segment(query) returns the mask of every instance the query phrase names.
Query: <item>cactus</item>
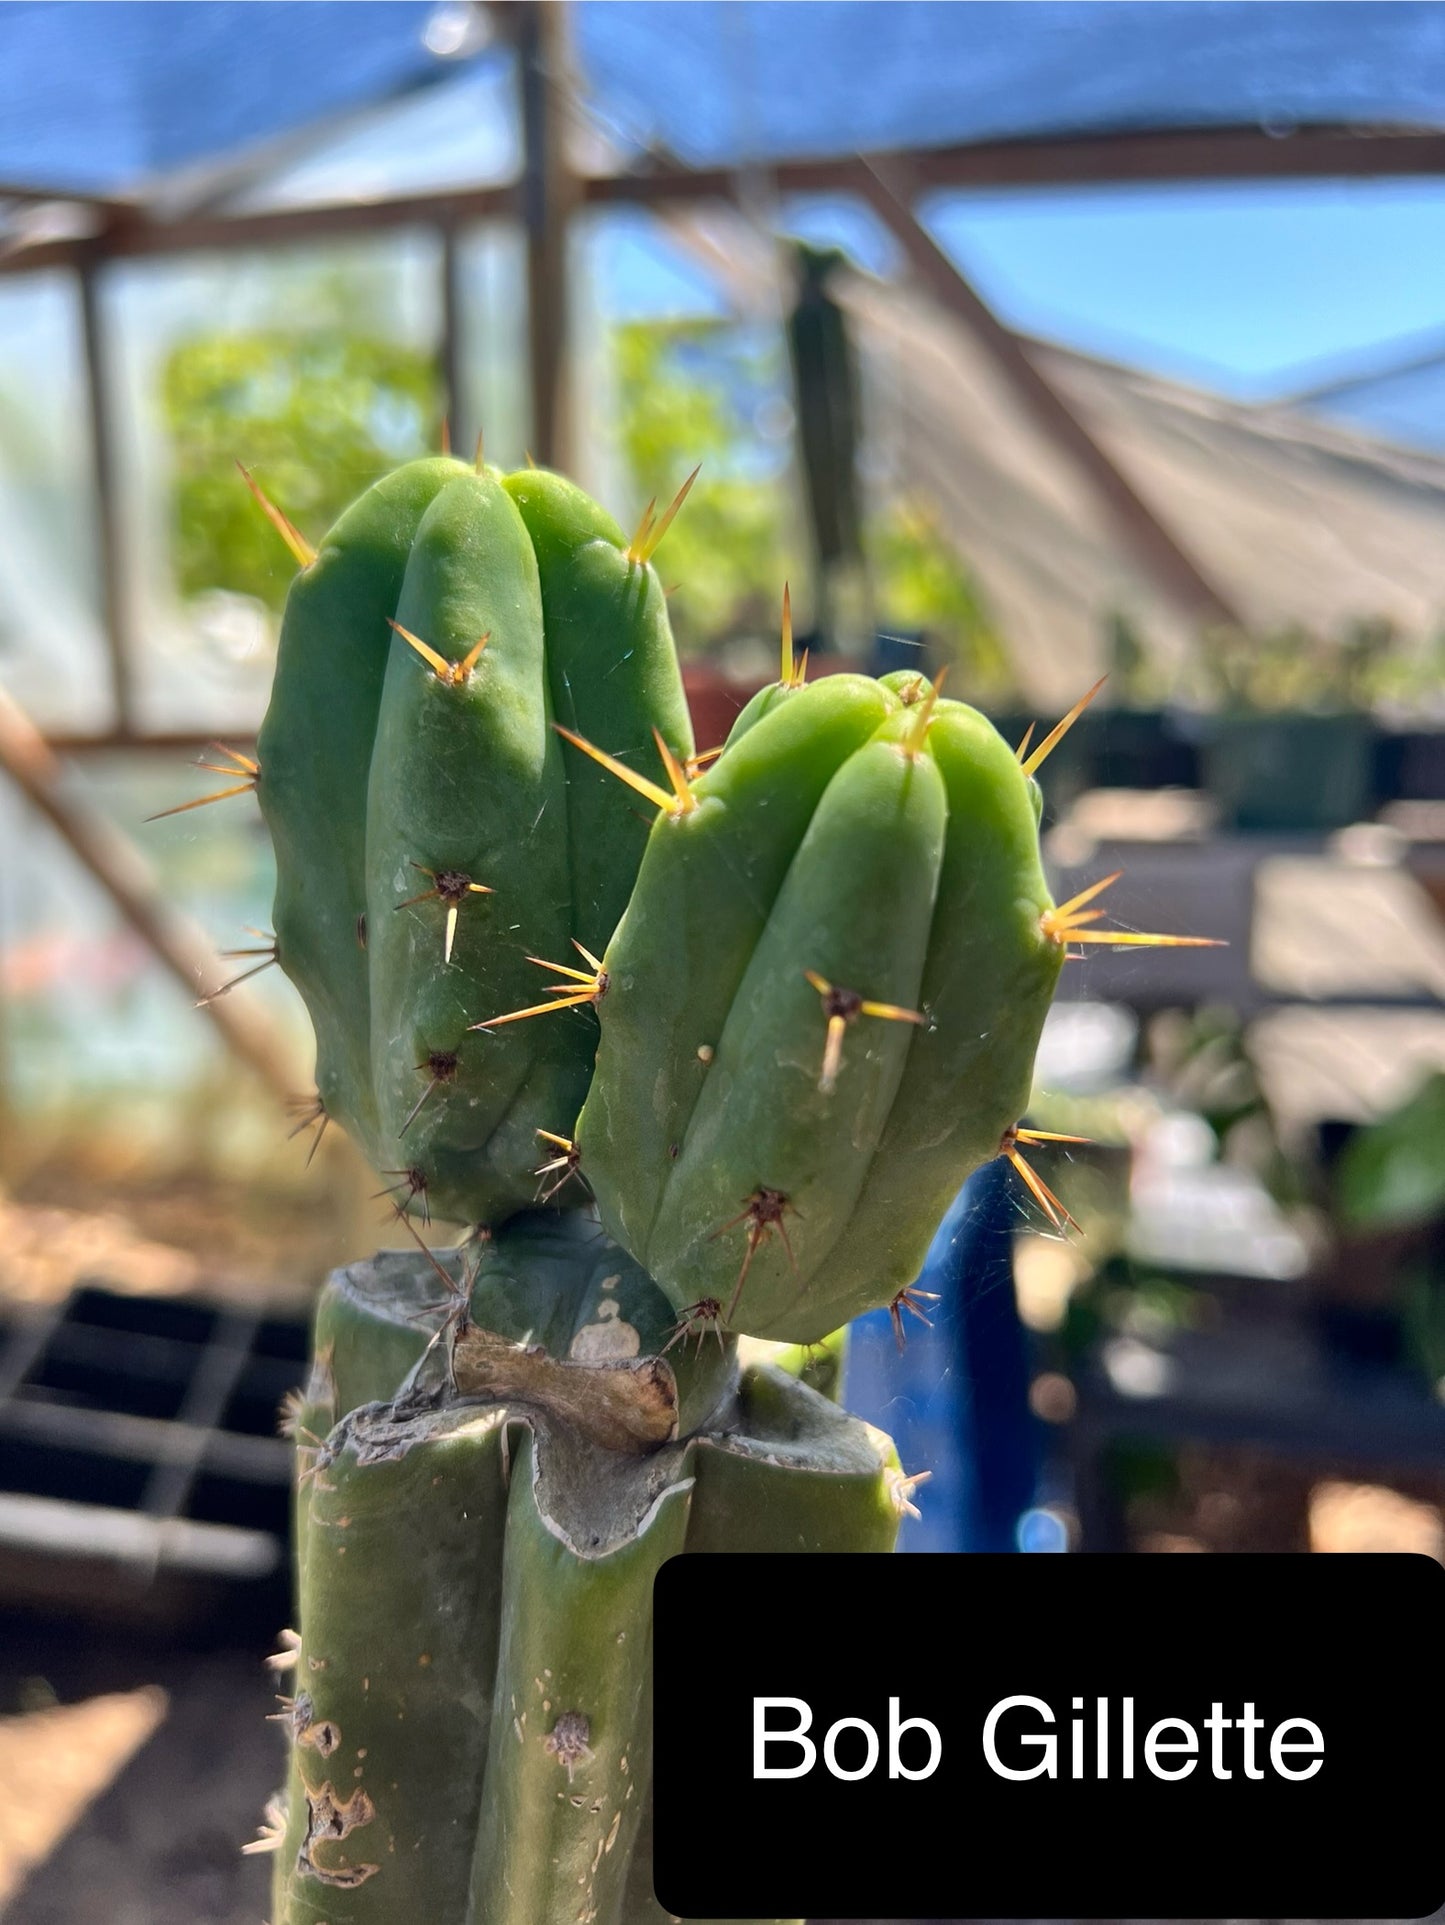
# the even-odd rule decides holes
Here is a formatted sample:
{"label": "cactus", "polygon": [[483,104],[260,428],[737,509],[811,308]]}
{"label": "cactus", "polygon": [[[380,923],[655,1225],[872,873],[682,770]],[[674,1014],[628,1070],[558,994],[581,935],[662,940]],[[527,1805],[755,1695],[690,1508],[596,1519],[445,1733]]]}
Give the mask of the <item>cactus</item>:
{"label": "cactus", "polygon": [[[314,551],[256,491],[302,568],[287,601],[271,702],[253,762],[239,756],[227,794],[256,789],[277,856],[274,958],[303,993],[317,1034],[317,1093],[302,1120],[344,1124],[378,1167],[411,1247],[337,1274],[321,1295],[310,1381],[294,1407],[300,1633],[278,1660],[295,1666],[280,1716],[292,1742],[288,1788],[256,1847],[277,1850],[273,1925],[521,1925],[660,1921],[648,1861],[650,1581],[661,1560],[683,1550],[888,1549],[914,1490],[887,1441],[805,1382],[837,1387],[841,1324],[874,1305],[927,1318],[912,1284],[931,1233],[966,1174],[990,1157],[1009,1157],[1056,1228],[1067,1215],[1019,1151],[1035,1047],[1068,943],[1189,941],[1099,931],[1098,886],[1055,908],[1039,863],[1037,768],[1072,716],[1029,755],[922,676],[805,678],[785,616],[781,675],[743,711],[722,750],[695,755],[653,552],[691,484],[629,539],[580,489],[543,470],[507,476],[444,458],[411,463],[370,489]],[[422,1233],[433,1215],[474,1228],[464,1244],[438,1251]],[[779,1340],[772,1362],[740,1362],[739,1338]]]}

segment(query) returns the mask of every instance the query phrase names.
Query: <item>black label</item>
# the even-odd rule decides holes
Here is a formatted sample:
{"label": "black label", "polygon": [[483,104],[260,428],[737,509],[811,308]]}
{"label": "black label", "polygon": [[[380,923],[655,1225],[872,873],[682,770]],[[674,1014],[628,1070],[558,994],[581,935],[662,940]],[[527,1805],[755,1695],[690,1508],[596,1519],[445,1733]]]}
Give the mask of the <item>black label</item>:
{"label": "black label", "polygon": [[1423,1917],[1445,1902],[1439,1818],[1445,1786],[1445,1697],[1439,1653],[1445,1617],[1445,1569],[1423,1556],[923,1557],[690,1555],[669,1561],[655,1587],[655,1885],[662,1906],[687,1919],[808,1917]]}

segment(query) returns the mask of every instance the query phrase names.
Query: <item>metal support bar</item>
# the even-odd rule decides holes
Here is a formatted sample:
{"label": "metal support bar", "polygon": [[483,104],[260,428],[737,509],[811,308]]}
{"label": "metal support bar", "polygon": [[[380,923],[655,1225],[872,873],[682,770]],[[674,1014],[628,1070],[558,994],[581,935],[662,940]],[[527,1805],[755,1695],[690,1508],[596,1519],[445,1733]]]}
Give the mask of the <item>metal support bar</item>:
{"label": "metal support bar", "polygon": [[0,688],[0,770],[9,775],[27,799],[51,822],[76,857],[193,1000],[211,995],[203,1010],[235,1054],[252,1067],[284,1101],[296,1091],[289,1055],[273,1025],[244,998],[213,997],[227,979],[227,967],[201,930],[169,904],[153,872],[133,843],[107,817],[66,792],[62,766],[25,712]]}
{"label": "metal support bar", "polygon": [[515,9],[524,149],[522,208],[527,234],[532,452],[543,466],[569,467],[566,359],[568,312],[567,265],[568,221],[577,193],[566,162],[564,121],[557,109],[556,93],[563,68],[565,19],[559,0],[526,0]]}
{"label": "metal support bar", "polygon": [[449,446],[455,455],[463,458],[470,450],[470,425],[464,416],[466,399],[462,332],[463,328],[458,237],[455,222],[445,222],[440,229],[442,317],[440,352],[441,372],[444,391],[444,416]]}
{"label": "metal support bar", "polygon": [[864,196],[901,245],[913,270],[934,298],[961,323],[983,349],[1043,433],[1069,458],[1107,513],[1127,547],[1158,589],[1195,621],[1237,626],[1238,612],[1159,519],[1030,356],[1021,340],[1003,325],[920,223],[912,207],[918,183],[898,169],[887,173],[872,167],[865,177]]}
{"label": "metal support bar", "polygon": [[[1426,178],[1445,176],[1445,133],[1338,125],[1301,126],[1282,136],[1253,126],[976,143],[879,153],[869,159],[847,156],[779,160],[772,169],[778,193],[863,192],[868,168],[908,163],[923,190],[1108,185],[1210,181]],[[426,226],[451,217],[460,224],[518,215],[519,189],[510,183],[465,191],[161,220],[140,207],[101,206],[107,224],[96,242],[63,239],[19,247],[0,261],[0,275],[78,264],[94,246],[108,258],[284,244],[400,226]],[[642,172],[578,179],[575,194],[585,205],[736,202],[736,169],[653,166]]]}
{"label": "metal support bar", "polygon": [[77,274],[82,330],[86,399],[104,631],[110,657],[114,719],[121,730],[131,729],[134,719],[133,669],[128,601],[123,573],[123,550],[110,415],[110,399],[105,334],[99,310],[98,260],[89,254],[82,261]]}

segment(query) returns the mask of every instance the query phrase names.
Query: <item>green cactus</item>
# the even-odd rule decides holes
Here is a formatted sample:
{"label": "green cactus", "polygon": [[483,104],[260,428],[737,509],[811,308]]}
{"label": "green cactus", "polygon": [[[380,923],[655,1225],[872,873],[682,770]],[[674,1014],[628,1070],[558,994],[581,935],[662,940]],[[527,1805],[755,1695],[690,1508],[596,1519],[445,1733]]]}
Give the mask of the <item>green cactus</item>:
{"label": "green cactus", "polygon": [[[260,497],[302,567],[287,604],[271,703],[254,763],[238,756],[229,794],[256,788],[276,848],[275,958],[304,994],[317,1035],[316,1119],[337,1118],[371,1155],[416,1246],[337,1274],[320,1298],[310,1381],[293,1408],[300,1627],[282,1719],[292,1740],[289,1787],[259,1845],[277,1851],[274,1925],[530,1925],[661,1921],[648,1866],[650,1582],[661,1560],[683,1550],[887,1550],[913,1491],[886,1439],[835,1408],[845,1322],[873,1305],[923,1312],[910,1287],[935,1224],[969,1170],[999,1154],[1012,1159],[1057,1228],[1066,1214],[1019,1154],[1034,1051],[1068,942],[1188,940],[1100,932],[1095,888],[1055,909],[1039,864],[1037,767],[1072,716],[1024,760],[975,712],[917,676],[833,675],[808,686],[785,619],[782,674],[744,710],[722,750],[695,756],[653,551],[689,488],[629,540],[577,487],[541,470],[505,477],[444,458],[409,464],[368,491],[315,551]],[[459,1248],[434,1251],[419,1231],[432,1214],[475,1227]]]}

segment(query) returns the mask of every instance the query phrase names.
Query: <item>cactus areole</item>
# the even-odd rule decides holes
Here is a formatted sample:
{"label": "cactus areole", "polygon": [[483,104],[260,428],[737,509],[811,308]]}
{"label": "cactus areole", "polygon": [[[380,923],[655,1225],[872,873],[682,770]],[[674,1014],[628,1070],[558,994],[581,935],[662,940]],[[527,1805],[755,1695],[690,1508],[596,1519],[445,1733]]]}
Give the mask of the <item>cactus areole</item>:
{"label": "cactus areole", "polygon": [[[739,1336],[815,1347],[862,1310],[904,1303],[937,1222],[970,1171],[1017,1148],[1037,1042],[1066,948],[1100,912],[1050,903],[1040,862],[1034,770],[981,715],[917,676],[804,678],[786,632],[781,676],[743,711],[721,751],[696,756],[661,585],[649,558],[677,506],[628,538],[577,486],[544,470],[506,476],[442,457],[410,463],[369,489],[313,551],[268,504],[302,566],[285,611],[272,698],[250,777],[276,848],[275,957],[306,999],[318,1042],[314,1118],[342,1124],[380,1172],[409,1247],[338,1274],[322,1293],[310,1381],[295,1407],[299,1630],[281,1654],[290,1780],[255,1848],[275,1850],[274,1925],[634,1925],[665,1918],[652,1895],[649,1846],[651,1580],[661,1560],[686,1549],[889,1549],[912,1489],[887,1440],[808,1386],[802,1348],[794,1370],[738,1361]],[[472,1229],[454,1249],[431,1248],[435,1219]],[[1062,1206],[1023,1168],[1056,1224]]]}

